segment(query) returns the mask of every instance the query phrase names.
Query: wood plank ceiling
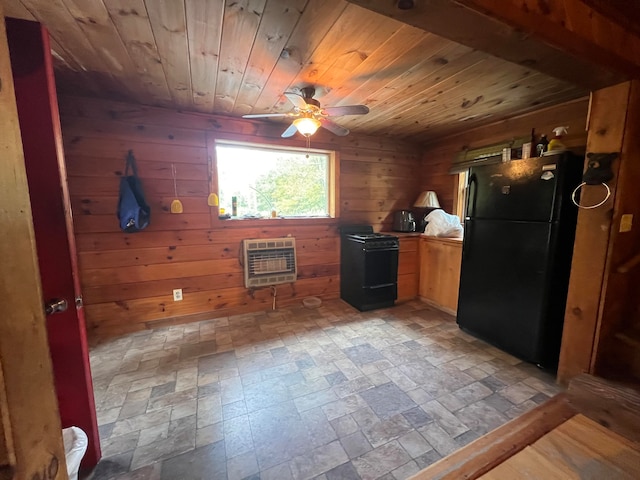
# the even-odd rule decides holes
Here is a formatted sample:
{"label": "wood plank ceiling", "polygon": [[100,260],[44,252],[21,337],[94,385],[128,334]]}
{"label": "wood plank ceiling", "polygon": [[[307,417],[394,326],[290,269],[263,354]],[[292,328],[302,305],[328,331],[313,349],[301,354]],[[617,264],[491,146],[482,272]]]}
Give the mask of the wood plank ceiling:
{"label": "wood plank ceiling", "polygon": [[336,122],[356,132],[397,137],[421,143],[443,135],[459,132],[489,121],[497,120],[586,95],[586,90],[525,67],[508,62],[340,0],[5,0],[7,16],[40,21],[50,30],[59,91],[238,117],[250,113],[282,113],[293,109],[283,93],[309,85],[316,86],[316,97],[325,106],[364,104],[370,108],[369,115],[339,117]]}

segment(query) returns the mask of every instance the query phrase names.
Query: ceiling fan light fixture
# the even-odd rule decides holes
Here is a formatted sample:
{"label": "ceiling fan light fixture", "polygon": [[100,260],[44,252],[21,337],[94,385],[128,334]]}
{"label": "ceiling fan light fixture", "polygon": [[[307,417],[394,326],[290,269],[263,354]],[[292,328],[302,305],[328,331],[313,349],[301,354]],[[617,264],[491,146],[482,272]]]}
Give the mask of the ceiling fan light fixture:
{"label": "ceiling fan light fixture", "polygon": [[320,121],[314,118],[307,117],[303,117],[294,120],[293,123],[297,129],[299,133],[306,137],[309,137],[314,134],[321,125]]}

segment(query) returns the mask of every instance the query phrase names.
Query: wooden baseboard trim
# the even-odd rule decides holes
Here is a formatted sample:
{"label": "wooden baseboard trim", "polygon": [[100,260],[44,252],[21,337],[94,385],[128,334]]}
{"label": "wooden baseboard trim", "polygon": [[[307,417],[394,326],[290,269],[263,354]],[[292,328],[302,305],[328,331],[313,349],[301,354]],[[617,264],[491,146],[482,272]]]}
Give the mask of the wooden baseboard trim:
{"label": "wooden baseboard trim", "polygon": [[423,297],[418,297],[421,301],[437,309],[455,317],[456,315],[457,317],[457,310],[451,309],[440,305],[430,300]]}
{"label": "wooden baseboard trim", "polygon": [[414,475],[408,480],[457,480],[462,479],[471,480],[476,479],[537,440],[576,414],[575,410],[570,406],[566,394],[561,393],[543,404],[481,437],[461,449],[456,451]]}

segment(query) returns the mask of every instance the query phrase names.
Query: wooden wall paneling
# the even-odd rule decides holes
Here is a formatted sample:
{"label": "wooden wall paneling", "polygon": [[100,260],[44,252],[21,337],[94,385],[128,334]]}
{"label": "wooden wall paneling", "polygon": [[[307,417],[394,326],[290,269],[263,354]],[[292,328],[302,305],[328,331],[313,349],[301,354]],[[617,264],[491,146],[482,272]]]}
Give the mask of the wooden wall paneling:
{"label": "wooden wall paneling", "polygon": [[308,2],[304,11],[283,49],[287,54],[279,56],[272,73],[267,80],[253,106],[251,113],[263,113],[269,111],[274,107],[273,92],[279,92],[280,96],[276,103],[283,109],[291,108],[291,104],[282,94],[287,90],[309,58],[345,9],[347,5],[343,0],[318,0]]}
{"label": "wooden wall paneling", "polygon": [[[190,147],[182,145],[168,145],[116,139],[67,136],[65,140],[65,151],[70,163],[75,163],[75,167],[83,169],[83,154],[88,158],[94,158],[109,162],[115,166],[120,161],[120,167],[112,171],[115,172],[124,170],[126,156],[129,150],[133,150],[137,163],[154,162],[161,158],[165,158],[174,164],[179,165],[183,163],[196,164],[207,164],[207,150],[201,147]],[[91,175],[92,171],[85,169],[84,173]]]}
{"label": "wooden wall paneling", "polygon": [[193,92],[193,103],[196,109],[207,112],[213,111],[215,99],[215,89],[217,80],[223,22],[224,2],[213,2],[206,0],[193,0],[185,3],[187,31],[191,73],[191,81]]}
{"label": "wooden wall paneling", "polygon": [[164,0],[160,2],[145,2],[146,9],[155,41],[171,96],[173,100],[184,107],[192,106],[193,98],[189,62],[189,48],[187,40],[185,10],[185,2],[181,0]]}
{"label": "wooden wall paneling", "polygon": [[171,99],[160,56],[146,10],[144,0],[102,0],[134,66],[134,71],[141,79],[149,94],[149,100],[155,104],[168,104]]}
{"label": "wooden wall paneling", "polygon": [[[91,327],[99,338],[101,335],[100,330],[122,330],[127,323],[131,324],[131,330],[136,330],[135,324],[143,325],[148,322],[163,319],[199,313],[215,313],[212,317],[228,316],[230,311],[237,312],[239,307],[244,313],[271,309],[272,298],[270,289],[259,289],[251,292],[242,285],[237,287],[196,292],[186,295],[181,302],[173,302],[171,291],[164,296],[105,303],[87,306],[87,315],[91,320]],[[337,298],[339,291],[339,276],[329,276],[325,277],[299,280],[294,284],[277,285],[277,306],[284,306],[296,304],[301,305],[303,298],[313,295],[325,299]]]}
{"label": "wooden wall paneling", "polygon": [[[199,261],[220,259],[225,258],[239,259],[241,247],[240,241],[230,241],[226,239],[221,239],[216,242],[202,245],[180,246],[170,245],[163,247],[148,247],[136,249],[132,248],[120,250],[113,250],[94,252],[83,252],[78,256],[83,268],[90,269],[126,267],[130,266]],[[335,236],[330,238],[296,238],[296,247],[298,256],[315,255],[320,251],[333,251],[339,248],[338,238]]]}
{"label": "wooden wall paneling", "polygon": [[[637,266],[624,273],[618,270],[640,254],[640,231],[637,225],[629,231],[620,232],[622,214],[633,215],[633,221],[640,217],[640,190],[637,186],[640,175],[640,164],[637,160],[640,154],[640,119],[638,109],[640,105],[640,83],[634,79],[631,85],[624,136],[622,145],[615,199],[607,263],[608,267],[603,286],[605,292],[601,314],[597,329],[592,360],[592,369],[600,375],[612,375],[640,379],[640,350],[631,346],[639,340],[640,323],[637,297],[639,272]],[[629,338],[632,342],[623,342]]]}
{"label": "wooden wall paneling", "polygon": [[[178,111],[163,108],[66,95],[60,107],[61,116],[79,123],[94,123],[88,119],[106,120],[106,125],[115,120],[121,122],[121,126],[131,131],[144,131],[145,126],[158,127],[168,127],[167,134],[178,125],[183,129],[209,131],[217,138],[226,140],[245,141],[250,138],[252,141],[304,148],[305,144],[304,139],[297,135],[289,139],[281,139],[282,125],[261,121],[254,121],[218,115],[211,115]],[[419,149],[418,144],[384,136],[352,135],[345,137],[338,137],[320,129],[313,137],[312,148],[330,149],[350,151],[369,151],[367,155],[381,155],[385,153],[400,155],[404,154],[415,155]],[[83,140],[76,135],[67,135],[65,151],[73,147],[74,143]],[[129,135],[125,137],[135,143],[137,137]]]}
{"label": "wooden wall paneling", "polygon": [[514,137],[520,137],[529,135],[534,127],[537,136],[544,133],[549,138],[553,137],[551,129],[556,126],[569,125],[569,133],[563,138],[563,142],[569,147],[585,146],[587,138],[586,126],[589,97],[584,97],[555,106],[541,109],[537,111],[516,116],[495,122],[489,122],[482,126],[470,129],[460,133],[443,137],[437,140],[425,142],[425,148],[427,152],[433,148],[451,146],[455,155],[467,148],[495,144]]}
{"label": "wooden wall paneling", "polygon": [[[609,183],[612,193],[611,198],[601,207],[589,210],[580,209],[578,216],[571,271],[567,300],[562,344],[558,369],[558,380],[563,383],[567,382],[575,375],[591,371],[594,342],[601,310],[604,276],[610,267],[607,261],[611,232],[612,218],[620,159],[613,163],[614,177]],[[621,152],[630,90],[630,82],[607,88],[593,93],[590,113],[587,152]],[[594,204],[600,201],[602,197],[601,186],[582,187],[580,203],[587,205]]]}
{"label": "wooden wall paneling", "polygon": [[253,45],[244,70],[232,110],[235,115],[247,114],[251,112],[277,62],[281,55],[284,48],[300,18],[309,0],[279,1],[267,1],[256,35],[256,41]]}
{"label": "wooden wall paneling", "polygon": [[536,132],[536,137],[545,132],[550,139],[552,128],[562,125],[569,125],[569,134],[562,139],[569,148],[579,149],[586,145],[587,137],[585,129],[588,106],[588,98],[582,98],[552,107],[487,124],[458,134],[447,136],[425,144],[422,159],[422,190],[435,190],[443,208],[450,214],[453,210],[454,191],[457,187],[457,176],[449,173],[454,158],[465,149],[493,144],[514,138],[530,135],[532,127]]}
{"label": "wooden wall paneling", "polygon": [[[92,304],[111,302],[118,302],[142,298],[163,296],[172,291],[176,284],[175,278],[165,279],[131,283],[120,283],[112,285],[85,286],[83,290],[83,296],[86,302]],[[215,289],[225,289],[239,286],[243,284],[243,277],[241,272],[216,273],[208,274],[204,269],[199,276],[181,278],[178,282],[185,294]],[[333,276],[339,275],[339,263],[326,263],[313,265],[300,265],[298,269],[298,279],[306,279]]]}
{"label": "wooden wall paneling", "polygon": [[83,251],[101,251],[134,248],[134,249],[185,245],[197,245],[213,243],[238,243],[245,238],[269,238],[286,236],[295,232],[296,238],[315,238],[319,239],[336,237],[338,234],[335,220],[329,218],[324,225],[313,220],[304,223],[272,220],[257,222],[263,226],[256,226],[255,222],[251,225],[228,226],[231,222],[223,222],[218,229],[197,230],[149,232],[144,235],[128,234],[119,232],[78,235],[78,243]]}
{"label": "wooden wall paneling", "polygon": [[[42,471],[52,471],[49,478],[62,480],[67,477],[60,421],[54,388],[52,367],[49,353],[31,210],[19,124],[4,21],[0,21],[0,111],[0,149],[3,153],[3,167],[0,171],[0,201],[4,205],[1,214],[3,228],[0,237],[0,254],[4,260],[0,282],[6,310],[0,323],[0,365],[2,370],[0,418],[2,425],[2,436],[12,435],[0,442],[4,451],[0,458],[11,463],[12,471],[3,467],[1,473],[8,478],[23,479],[39,478]],[[0,19],[4,19],[2,2],[0,4]]]}
{"label": "wooden wall paneling", "polygon": [[80,137],[107,138],[116,138],[124,140],[140,141],[154,143],[181,145],[196,147],[205,147],[205,132],[187,128],[158,126],[93,119],[89,125],[84,119],[75,119],[71,118],[67,127],[71,136]]}
{"label": "wooden wall paneling", "polygon": [[[93,192],[91,187],[82,181],[81,177],[71,176],[68,182],[73,185],[74,196],[87,196],[91,195],[110,196],[118,192],[118,177],[109,178],[95,177],[91,183],[95,186]],[[208,191],[208,182],[205,180],[176,180],[177,191],[179,196],[194,196],[207,195]],[[143,183],[145,194],[167,196],[175,196],[173,180],[164,179],[155,179],[155,181],[148,181]]]}
{"label": "wooden wall paneling", "polygon": [[[209,166],[205,163],[191,163],[186,167],[184,159],[181,152],[176,160],[168,155],[163,156],[164,161],[148,161],[139,159],[140,155],[133,149],[136,157],[136,164],[140,172],[144,172],[145,178],[162,179],[172,179],[172,164],[176,166],[175,177],[179,180],[192,180],[197,181],[207,177]],[[82,157],[71,154],[64,158],[78,176],[92,176],[96,177],[115,176],[120,176],[124,174],[125,161],[124,160],[126,153],[121,158],[117,156],[104,158],[94,157],[89,155]]]}
{"label": "wooden wall paneling", "polygon": [[[242,239],[293,235],[297,241],[299,278],[295,285],[278,287],[278,304],[295,304],[307,295],[316,295],[326,299],[337,298],[339,293],[339,222],[370,223],[378,230],[390,225],[392,210],[409,206],[419,192],[420,182],[415,173],[419,168],[420,154],[417,146],[389,139],[352,135],[342,138],[328,134],[311,143],[335,151],[340,173],[337,194],[339,218],[304,220],[283,219],[219,221],[216,209],[205,204],[208,193],[218,187],[214,176],[215,140],[222,139],[281,145],[280,129],[253,128],[254,122],[212,115],[181,113],[158,108],[63,96],[61,104],[70,189],[87,315],[94,339],[104,335],[113,335],[163,322],[179,322],[181,317],[200,318],[208,312],[213,316],[266,309],[271,304],[270,292],[255,292],[253,298],[243,285],[243,275],[238,256]],[[119,177],[128,148],[134,149],[147,200],[152,207],[152,224],[143,232],[129,235],[119,231],[115,212]],[[178,191],[186,210],[180,215],[168,214],[168,205],[173,197],[173,184],[168,169],[175,160]],[[173,303],[172,288],[183,288],[185,300]],[[285,144],[303,146],[298,139]],[[385,193],[390,193],[394,201],[387,203]]]}
{"label": "wooden wall paneling", "polygon": [[219,61],[219,70],[216,82],[216,90],[214,102],[214,108],[217,113],[231,113],[247,66],[246,62],[249,57],[255,42],[258,47],[262,44],[261,39],[256,39],[256,35],[260,26],[264,12],[266,0],[243,0],[238,2],[226,3],[224,11],[224,28],[222,32]]}

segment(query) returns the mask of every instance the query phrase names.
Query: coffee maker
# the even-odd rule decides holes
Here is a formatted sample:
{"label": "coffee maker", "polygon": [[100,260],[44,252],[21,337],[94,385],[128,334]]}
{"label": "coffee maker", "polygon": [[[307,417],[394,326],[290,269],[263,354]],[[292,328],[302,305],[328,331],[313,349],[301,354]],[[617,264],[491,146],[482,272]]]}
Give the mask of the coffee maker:
{"label": "coffee maker", "polygon": [[394,212],[393,223],[392,231],[403,232],[412,232],[416,231],[416,224],[414,216],[412,212],[408,210],[402,210]]}

